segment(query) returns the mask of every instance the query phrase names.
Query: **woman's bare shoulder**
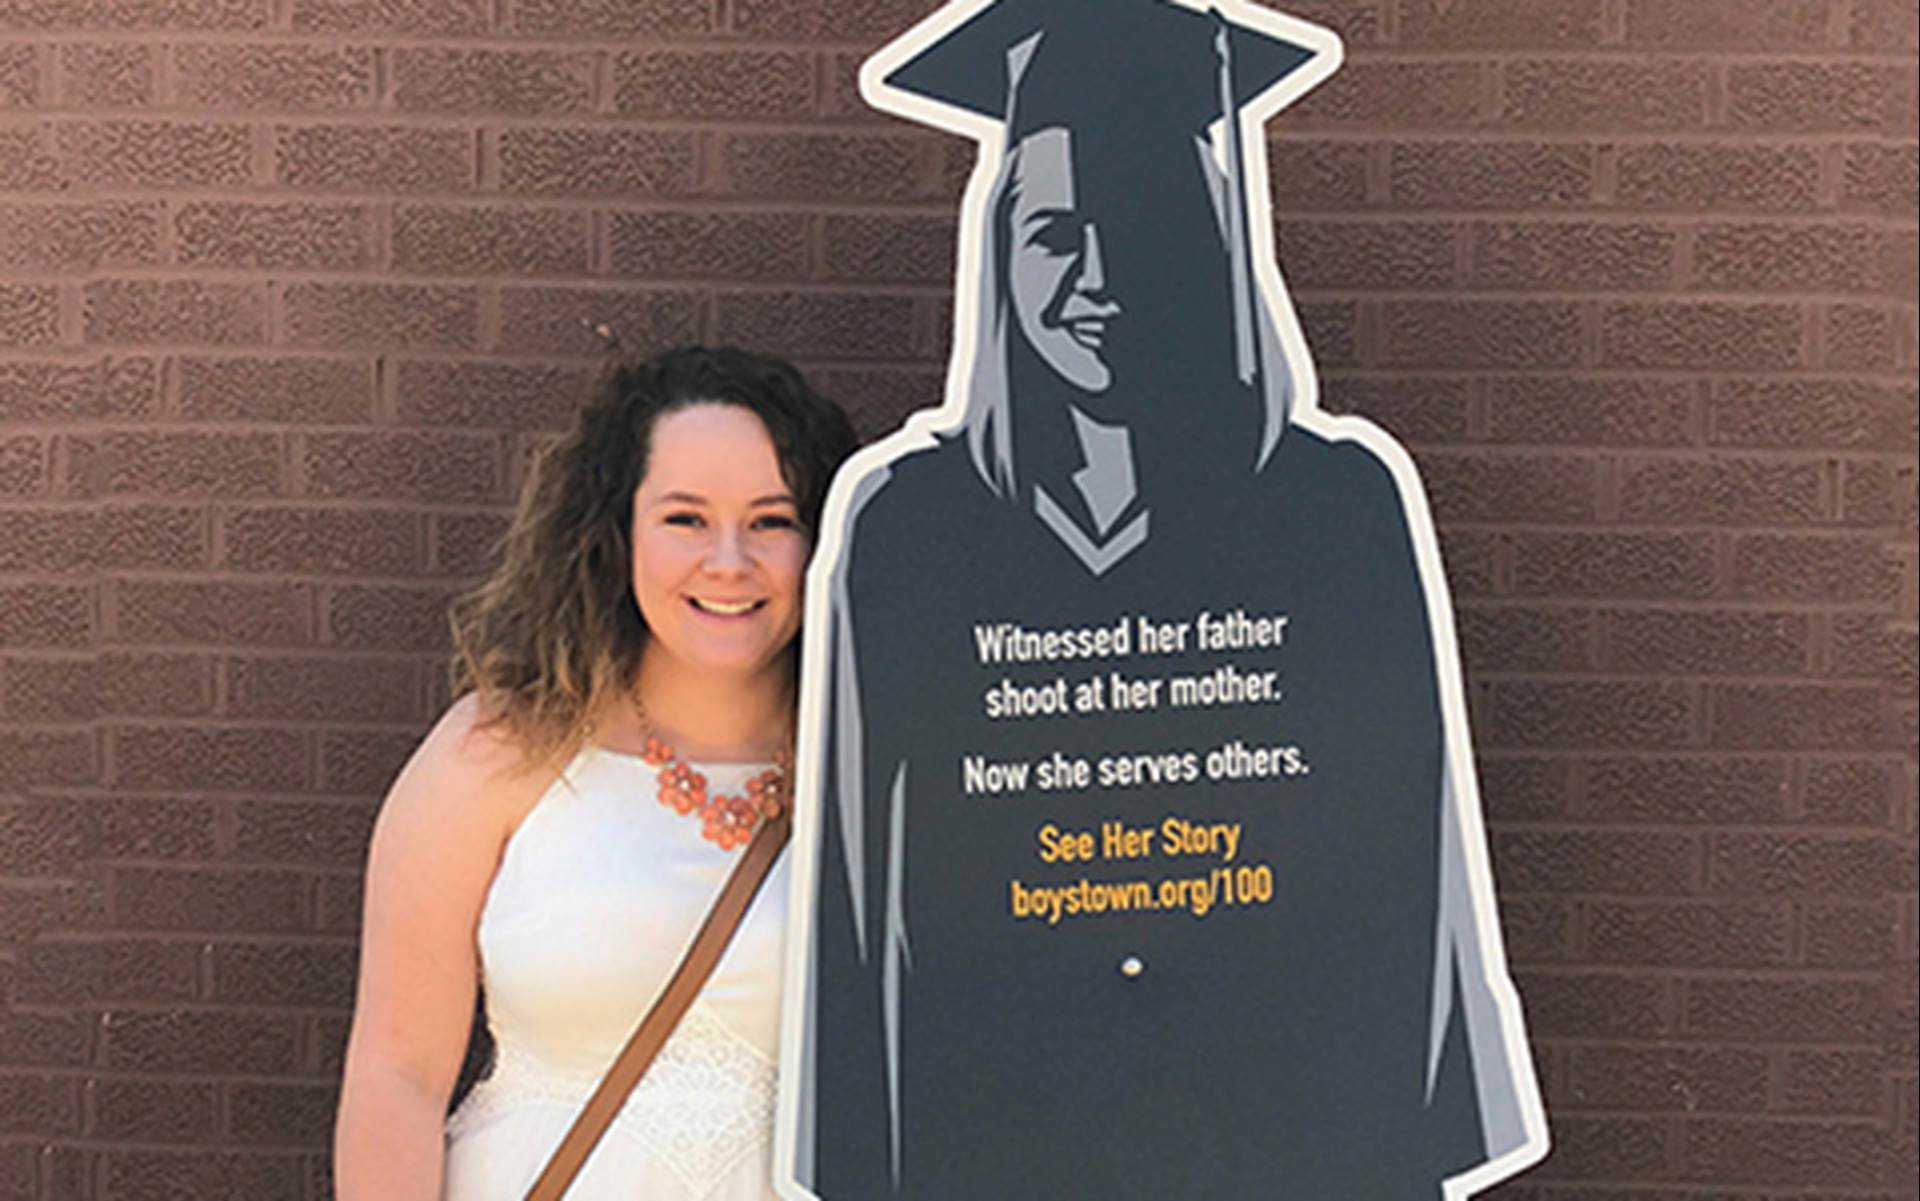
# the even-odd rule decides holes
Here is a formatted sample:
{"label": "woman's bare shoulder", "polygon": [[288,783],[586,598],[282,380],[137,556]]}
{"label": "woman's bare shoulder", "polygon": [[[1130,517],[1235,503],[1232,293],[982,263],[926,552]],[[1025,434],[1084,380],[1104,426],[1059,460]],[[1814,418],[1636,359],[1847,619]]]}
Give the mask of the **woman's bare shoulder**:
{"label": "woman's bare shoulder", "polygon": [[505,724],[491,720],[478,694],[467,693],[448,707],[414,752],[391,788],[388,807],[431,808],[440,819],[476,830],[510,831],[559,775],[557,765],[529,761]]}

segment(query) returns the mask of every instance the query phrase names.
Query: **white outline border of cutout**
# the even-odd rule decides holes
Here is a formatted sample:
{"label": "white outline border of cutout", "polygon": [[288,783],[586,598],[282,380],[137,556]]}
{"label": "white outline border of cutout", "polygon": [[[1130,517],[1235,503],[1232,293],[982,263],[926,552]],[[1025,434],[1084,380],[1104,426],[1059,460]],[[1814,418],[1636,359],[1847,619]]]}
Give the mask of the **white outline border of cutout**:
{"label": "white outline border of cutout", "polygon": [[[1411,458],[1387,433],[1363,418],[1324,413],[1307,343],[1278,267],[1271,208],[1265,125],[1273,116],[1333,74],[1344,60],[1343,44],[1333,30],[1240,0],[1167,0],[1198,11],[1217,9],[1228,21],[1307,47],[1313,58],[1239,110],[1252,269],[1281,343],[1293,390],[1286,419],[1330,440],[1358,442],[1389,468],[1395,480],[1415,553],[1432,635],[1449,770],[1454,781],[1462,847],[1488,991],[1496,1003],[1506,1058],[1514,1074],[1525,1138],[1517,1148],[1443,1182],[1447,1201],[1462,1201],[1544,1160],[1551,1146],[1538,1084],[1501,938],[1472,750],[1453,612],[1428,503]],[[860,95],[875,109],[976,141],[978,153],[959,208],[953,337],[941,406],[913,412],[899,429],[856,452],[836,476],[824,507],[806,588],[797,744],[795,823],[792,839],[773,1172],[776,1191],[788,1201],[821,1201],[809,1188],[792,1179],[811,958],[811,933],[823,803],[820,765],[806,749],[823,745],[829,600],[833,575],[844,552],[850,504],[863,482],[901,457],[936,445],[936,436],[962,428],[978,338],[976,304],[987,201],[1005,150],[1002,122],[891,87],[884,82],[896,69],[999,0],[952,0],[865,60],[859,73]]]}

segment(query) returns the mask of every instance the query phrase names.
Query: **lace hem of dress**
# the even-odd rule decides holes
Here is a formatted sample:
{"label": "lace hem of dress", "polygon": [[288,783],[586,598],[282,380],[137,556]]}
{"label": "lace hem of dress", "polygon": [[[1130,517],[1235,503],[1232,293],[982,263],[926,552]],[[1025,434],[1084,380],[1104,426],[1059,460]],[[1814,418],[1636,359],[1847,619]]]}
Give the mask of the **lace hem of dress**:
{"label": "lace hem of dress", "polygon": [[[629,1098],[609,1132],[637,1139],[684,1183],[694,1201],[707,1196],[748,1156],[770,1141],[776,1093],[776,1067],[766,1055],[697,1003],[689,1010]],[[456,1136],[532,1100],[560,1102],[577,1111],[599,1083],[599,1077],[554,1071],[525,1049],[503,1044],[497,1050],[493,1074],[477,1084],[449,1122],[449,1134]]]}

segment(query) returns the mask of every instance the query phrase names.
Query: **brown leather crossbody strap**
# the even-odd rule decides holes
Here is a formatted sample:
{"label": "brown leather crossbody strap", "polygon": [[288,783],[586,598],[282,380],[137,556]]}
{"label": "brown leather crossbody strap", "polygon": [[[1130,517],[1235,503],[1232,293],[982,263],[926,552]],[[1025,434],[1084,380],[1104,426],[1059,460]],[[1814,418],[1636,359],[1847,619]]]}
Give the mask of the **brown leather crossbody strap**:
{"label": "brown leather crossbody strap", "polygon": [[527,1195],[527,1201],[559,1201],[629,1096],[713,972],[752,901],[788,840],[791,820],[786,814],[761,824],[704,921],[685,956],[572,1125]]}

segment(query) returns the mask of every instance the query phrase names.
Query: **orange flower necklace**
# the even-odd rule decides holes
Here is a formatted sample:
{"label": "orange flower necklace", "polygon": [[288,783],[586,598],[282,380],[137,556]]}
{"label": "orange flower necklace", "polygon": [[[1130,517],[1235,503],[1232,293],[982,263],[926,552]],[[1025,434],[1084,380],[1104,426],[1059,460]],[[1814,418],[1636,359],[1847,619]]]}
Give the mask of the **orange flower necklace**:
{"label": "orange flower necklace", "polygon": [[643,760],[658,769],[658,801],[684,816],[699,814],[703,822],[702,837],[729,852],[746,844],[762,820],[771,820],[786,812],[791,800],[791,751],[783,750],[775,754],[774,766],[746,782],[744,795],[709,794],[707,778],[679,760],[672,745],[656,736],[643,706],[639,712],[644,738]]}

